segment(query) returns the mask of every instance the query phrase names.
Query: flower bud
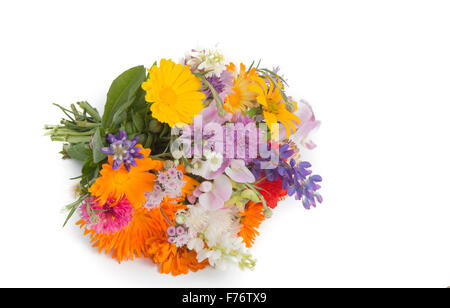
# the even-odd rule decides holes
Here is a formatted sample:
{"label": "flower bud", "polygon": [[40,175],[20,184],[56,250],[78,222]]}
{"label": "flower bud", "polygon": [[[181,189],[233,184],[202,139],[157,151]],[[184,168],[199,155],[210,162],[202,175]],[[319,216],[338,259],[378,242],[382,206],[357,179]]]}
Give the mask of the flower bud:
{"label": "flower bud", "polygon": [[222,108],[218,109],[218,114],[220,117],[224,117],[226,114],[225,110],[221,107]]}
{"label": "flower bud", "polygon": [[295,105],[291,102],[290,101],[285,104],[286,109],[290,112],[294,112],[295,110]]}
{"label": "flower bud", "polygon": [[264,209],[264,215],[266,218],[270,218],[271,217],[273,213],[271,209],[267,207]]}
{"label": "flower bud", "polygon": [[178,225],[181,225],[185,223],[186,218],[184,214],[180,214],[176,216],[175,221]]}
{"label": "flower bud", "polygon": [[183,153],[181,151],[177,150],[175,151],[174,151],[171,153],[174,158],[174,159],[178,160],[181,159],[182,155],[183,157]]}
{"label": "flower bud", "polygon": [[164,168],[167,169],[172,168],[174,164],[173,161],[168,160],[164,162]]}
{"label": "flower bud", "polygon": [[152,119],[149,124],[149,128],[150,132],[155,133],[160,133],[163,127],[162,123],[161,123],[157,120],[156,119]]}
{"label": "flower bud", "polygon": [[240,196],[243,198],[250,200],[254,202],[258,202],[260,201],[258,197],[254,191],[250,189],[247,189],[242,192],[241,192]]}
{"label": "flower bud", "polygon": [[90,221],[90,223],[93,224],[98,224],[100,219],[99,219],[98,215],[92,213],[89,215]]}
{"label": "flower bud", "polygon": [[199,187],[200,191],[204,192],[205,193],[211,191],[213,186],[211,182],[207,181],[205,181],[201,183]]}

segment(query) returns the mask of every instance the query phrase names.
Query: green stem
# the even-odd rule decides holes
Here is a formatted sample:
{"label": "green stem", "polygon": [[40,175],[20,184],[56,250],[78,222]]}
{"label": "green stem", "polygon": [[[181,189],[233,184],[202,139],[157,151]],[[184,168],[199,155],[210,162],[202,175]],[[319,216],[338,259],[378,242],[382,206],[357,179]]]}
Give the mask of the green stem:
{"label": "green stem", "polygon": [[173,225],[170,220],[169,220],[164,212],[160,206],[160,209],[161,213],[166,220],[169,224],[169,225],[173,226]]}
{"label": "green stem", "polygon": [[97,110],[88,103],[84,101],[80,102],[78,102],[78,105],[83,109],[98,122],[101,123],[102,120]]}

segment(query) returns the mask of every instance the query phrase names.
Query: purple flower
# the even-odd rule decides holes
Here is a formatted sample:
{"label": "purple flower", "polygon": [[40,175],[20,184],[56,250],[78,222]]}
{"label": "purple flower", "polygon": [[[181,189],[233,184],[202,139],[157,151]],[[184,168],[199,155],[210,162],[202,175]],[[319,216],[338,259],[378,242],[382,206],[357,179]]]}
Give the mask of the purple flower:
{"label": "purple flower", "polygon": [[[280,179],[282,180],[282,186],[283,190],[287,190],[287,194],[291,196],[295,195],[295,200],[302,200],[303,206],[307,209],[309,209],[316,206],[316,201],[320,203],[323,201],[322,196],[316,191],[321,188],[317,183],[322,181],[322,178],[318,175],[311,175],[312,171],[310,170],[311,164],[306,161],[297,162],[294,158],[291,158],[294,152],[289,149],[289,145],[286,144],[281,146],[278,150],[279,157],[282,157],[278,161],[277,165],[270,169],[262,169],[262,163],[267,162],[270,160],[258,159],[254,160],[252,171],[256,178],[260,178],[264,176],[270,181],[274,181]],[[271,155],[276,155],[273,151]]]}
{"label": "purple flower", "polygon": [[131,140],[127,140],[127,135],[124,130],[120,130],[117,135],[108,134],[106,138],[109,144],[109,147],[104,147],[99,150],[104,153],[112,156],[113,162],[112,166],[113,170],[119,169],[123,162],[126,169],[129,171],[131,166],[137,166],[135,159],[139,159],[144,158],[143,154],[138,152],[142,149],[134,146],[137,144],[139,137],[136,137]]}
{"label": "purple flower", "polygon": [[[206,78],[207,80],[217,93],[222,100],[223,101],[226,96],[227,95],[231,92],[233,81],[233,75],[232,73],[227,71],[223,71],[220,75],[221,76],[217,76],[213,74],[212,76]],[[204,92],[207,98],[212,95],[211,91],[209,87],[207,87],[207,88]]]}

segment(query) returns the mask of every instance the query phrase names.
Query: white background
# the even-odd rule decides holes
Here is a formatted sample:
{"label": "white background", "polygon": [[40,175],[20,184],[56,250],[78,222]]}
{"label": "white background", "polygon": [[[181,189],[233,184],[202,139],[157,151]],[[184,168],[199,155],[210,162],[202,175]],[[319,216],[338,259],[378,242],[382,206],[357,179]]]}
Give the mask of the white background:
{"label": "white background", "polygon": [[[181,1],[78,1],[2,1],[0,5],[1,158],[0,259],[0,286],[183,287],[446,287],[450,285],[449,208],[450,48],[450,9],[448,1]],[[254,272],[204,270],[187,276],[173,277],[159,274],[150,261],[141,259],[121,264],[90,247],[87,239],[71,221],[65,229],[61,228],[65,216],[59,210],[73,199],[70,177],[79,175],[80,165],[59,159],[60,144],[43,137],[43,124],[56,124],[62,116],[52,102],[66,105],[85,99],[102,109],[110,82],[125,69],[140,64],[148,65],[164,57],[176,60],[192,47],[213,47],[217,44],[235,63],[263,59],[264,66],[280,65],[291,86],[287,93],[311,102],[322,126],[315,138],[318,148],[303,155],[312,161],[314,170],[323,176],[324,204],[307,212],[294,199],[281,203],[270,220],[265,221],[252,252],[259,261]]]}

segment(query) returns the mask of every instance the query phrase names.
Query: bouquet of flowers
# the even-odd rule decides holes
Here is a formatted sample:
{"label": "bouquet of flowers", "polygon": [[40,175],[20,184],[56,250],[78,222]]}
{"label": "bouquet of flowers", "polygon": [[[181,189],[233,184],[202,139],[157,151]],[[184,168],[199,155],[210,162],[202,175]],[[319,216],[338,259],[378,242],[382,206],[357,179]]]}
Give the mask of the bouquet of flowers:
{"label": "bouquet of flowers", "polygon": [[64,208],[69,212],[65,224],[76,212],[80,217],[77,223],[99,252],[111,253],[119,262],[139,257],[149,258],[158,265],[161,273],[184,274],[211,266],[224,269],[228,264],[235,264],[242,268],[254,269],[255,262],[248,250],[259,234],[258,228],[263,221],[271,216],[279,201],[288,196],[294,196],[307,210],[323,200],[318,192],[321,176],[312,174],[310,163],[301,159],[299,148],[304,147],[311,149],[315,147],[308,134],[319,125],[309,104],[304,100],[296,101],[285,93],[287,84],[277,68],[268,70],[253,62],[248,68],[243,64],[226,63],[222,54],[214,50],[192,50],[178,63],[165,59],[155,62],[149,69],[139,66],[127,70],[114,80],[108,92],[103,114],[86,102],[79,102],[67,108],[57,105],[66,116],[58,125],[45,126],[52,141],[63,141],[62,156],[83,162],[77,190],[78,199]]}

